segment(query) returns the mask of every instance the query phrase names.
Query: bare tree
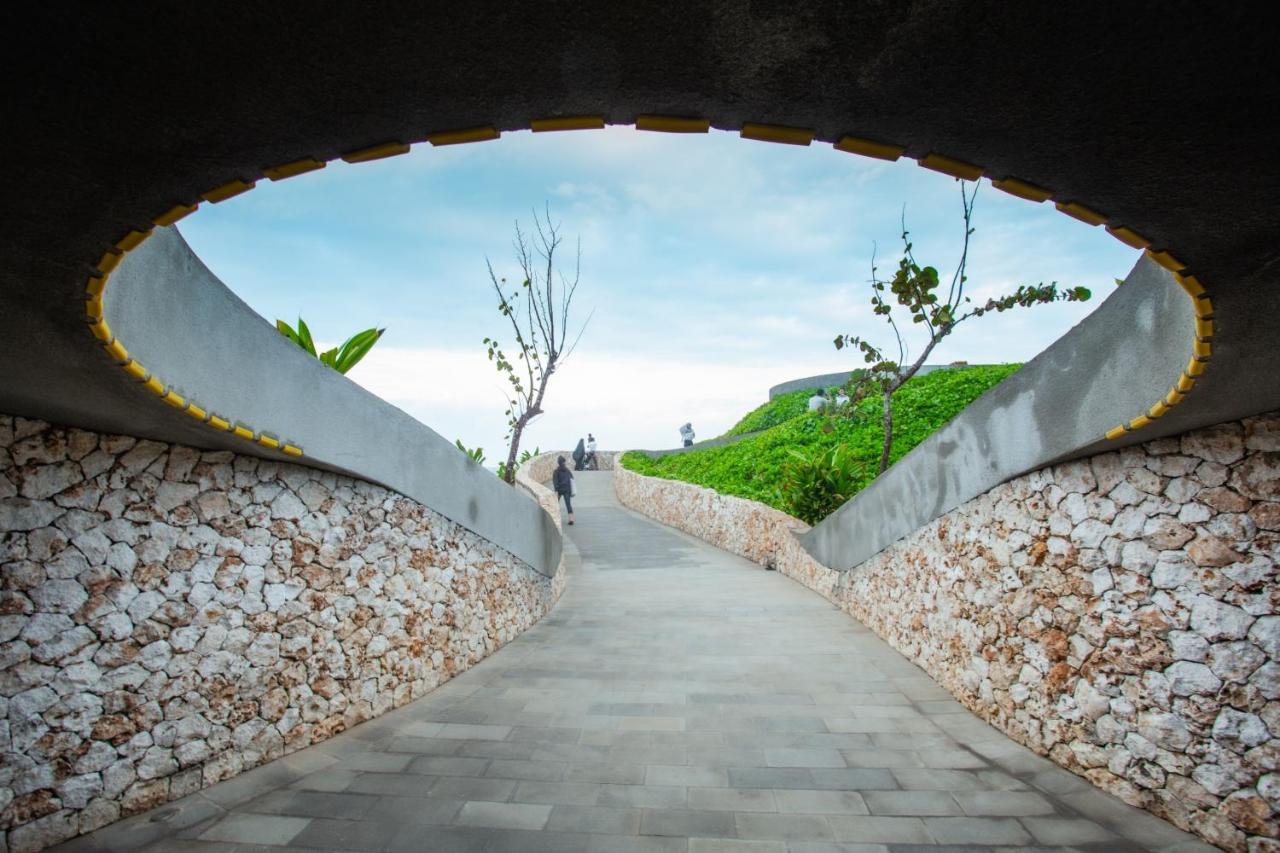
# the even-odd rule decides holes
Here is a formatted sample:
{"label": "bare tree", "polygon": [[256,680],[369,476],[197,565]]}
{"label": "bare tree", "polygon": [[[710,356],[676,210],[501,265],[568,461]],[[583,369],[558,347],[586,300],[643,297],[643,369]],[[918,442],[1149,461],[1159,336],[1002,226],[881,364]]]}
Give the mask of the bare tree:
{"label": "bare tree", "polygon": [[[1012,293],[975,305],[965,293],[974,204],[978,189],[976,183],[971,194],[960,181],[964,231],[963,247],[944,299],[940,298],[940,281],[937,269],[931,266],[920,267],[914,256],[904,212],[902,222],[903,253],[893,278],[886,280],[879,276],[873,251],[871,277],[873,313],[884,318],[891,329],[897,350],[897,360],[890,359],[883,350],[859,336],[840,334],[833,341],[838,350],[847,346],[860,350],[869,367],[854,374],[848,384],[851,413],[862,399],[877,392],[882,394],[883,443],[879,466],[879,474],[888,468],[893,434],[893,398],[895,393],[918,372],[937,345],[962,323],[990,312],[1001,312],[1059,301],[1084,302],[1092,296],[1084,286],[1059,289],[1056,282],[1020,286]],[[924,345],[917,357],[909,362],[909,348],[904,332],[893,316],[894,303],[907,311],[913,325],[920,325],[925,333]],[[892,303],[885,295],[886,288],[893,295]]]}
{"label": "bare tree", "polygon": [[552,222],[548,205],[541,220],[533,211],[534,231],[527,235],[516,221],[513,248],[524,279],[519,286],[509,288],[506,279],[497,276],[488,257],[486,263],[491,283],[498,297],[499,313],[509,319],[516,347],[515,359],[508,358],[496,337],[485,337],[489,358],[512,387],[507,396],[508,439],[509,443],[506,461],[499,473],[507,483],[514,483],[520,443],[524,429],[543,412],[549,380],[575,348],[591,318],[590,313],[574,335],[570,336],[570,312],[580,278],[581,246],[579,238],[574,259],[572,276],[567,276],[557,268],[557,254],[563,242],[560,224]]}

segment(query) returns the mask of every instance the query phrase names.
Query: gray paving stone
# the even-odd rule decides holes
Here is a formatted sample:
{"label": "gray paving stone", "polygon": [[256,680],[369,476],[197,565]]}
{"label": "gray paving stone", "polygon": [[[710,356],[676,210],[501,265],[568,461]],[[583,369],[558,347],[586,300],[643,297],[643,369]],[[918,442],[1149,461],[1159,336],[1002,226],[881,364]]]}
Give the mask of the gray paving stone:
{"label": "gray paving stone", "polygon": [[304,847],[318,847],[330,850],[361,851],[382,851],[393,841],[399,829],[395,824],[374,821],[316,818],[311,821],[307,827],[292,840],[294,844]]}
{"label": "gray paving stone", "polygon": [[851,791],[813,790],[778,790],[773,792],[779,813],[804,814],[844,814],[867,815],[869,811],[861,794]]}
{"label": "gray paving stone", "polygon": [[832,768],[842,768],[846,767],[845,759],[837,749],[765,749],[765,757],[767,765],[771,767]]}
{"label": "gray paving stone", "polygon": [[943,844],[1000,845],[1014,845],[1028,843],[1033,839],[1017,820],[1005,818],[968,817],[924,818],[925,827],[935,840]]}
{"label": "gray paving stone", "polygon": [[778,810],[774,792],[766,789],[706,788],[691,788],[687,792],[688,808],[693,809],[717,811],[752,812],[774,812]]}
{"label": "gray paving stone", "polygon": [[502,802],[509,799],[516,787],[516,781],[512,780],[474,778],[467,777],[443,777],[436,780],[429,790],[429,796],[465,800],[478,800]]}
{"label": "gray paving stone", "polygon": [[683,808],[686,804],[686,789],[682,787],[630,785],[606,785],[600,785],[596,804],[603,806],[655,809]]}
{"label": "gray paving stone", "polygon": [[766,788],[775,789],[786,788],[811,789],[815,787],[813,775],[807,769],[746,767],[747,768],[728,768],[729,785],[738,788]]}
{"label": "gray paving stone", "polygon": [[538,781],[521,781],[510,799],[515,802],[521,802],[560,805],[594,805],[600,794],[600,786],[591,783],[548,782]]}
{"label": "gray paving stone", "polygon": [[645,809],[641,815],[640,834],[647,835],[687,837],[708,837],[735,836],[734,814],[726,812],[691,810],[685,809]]}
{"label": "gray paving stone", "polygon": [[594,806],[568,805],[553,806],[547,826],[547,830],[566,832],[578,832],[623,835],[634,835],[639,833],[641,811],[636,809],[613,808]]}
{"label": "gray paving stone", "polygon": [[899,788],[897,780],[888,769],[852,768],[839,769],[831,768],[816,768],[810,771],[813,784],[808,787],[816,789],[862,791],[877,790],[893,790]]}
{"label": "gray paving stone", "polygon": [[1044,796],[1032,792],[996,791],[956,792],[952,794],[966,815],[975,816],[1005,816],[1012,817],[1032,815],[1046,815],[1055,813],[1055,807]]}
{"label": "gray paving stone", "polygon": [[1092,821],[1081,818],[1057,817],[1023,817],[1020,822],[1034,837],[1036,842],[1047,845],[1075,845],[1114,842],[1119,839],[1114,833]]}
{"label": "gray paving stone", "polygon": [[781,841],[764,841],[758,840],[694,838],[689,840],[689,853],[788,853],[787,844]]}
{"label": "gray paving stone", "polygon": [[645,770],[644,784],[649,785],[695,787],[723,787],[728,785],[728,774],[726,769],[701,766],[677,765],[650,765]]}
{"label": "gray paving stone", "polygon": [[865,794],[864,798],[872,815],[889,815],[940,816],[961,814],[961,809],[949,793],[941,791],[870,791]]}
{"label": "gray paving stone", "polygon": [[231,814],[215,823],[200,835],[201,840],[282,845],[288,844],[308,826],[310,819],[284,816],[245,814]]}
{"label": "gray paving stone", "polygon": [[480,826],[514,829],[537,830],[542,828],[546,825],[553,807],[549,805],[501,802],[469,801],[464,804],[454,821],[457,825]]}
{"label": "gray paving stone", "polygon": [[837,840],[855,842],[876,842],[894,844],[932,844],[933,840],[921,819],[912,817],[857,816],[828,816],[828,822],[833,830]]}
{"label": "gray paving stone", "polygon": [[735,826],[739,837],[751,839],[771,839],[791,841],[804,840],[830,840],[834,838],[833,831],[825,817],[813,815],[793,815],[754,813],[736,813],[735,818]]}

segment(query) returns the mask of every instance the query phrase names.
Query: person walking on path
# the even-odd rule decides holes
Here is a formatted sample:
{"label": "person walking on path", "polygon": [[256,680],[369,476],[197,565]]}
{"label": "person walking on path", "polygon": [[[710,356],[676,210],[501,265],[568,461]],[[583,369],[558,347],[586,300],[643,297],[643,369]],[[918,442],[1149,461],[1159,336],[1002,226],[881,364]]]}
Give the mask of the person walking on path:
{"label": "person walking on path", "polygon": [[567,466],[565,456],[559,456],[557,467],[554,471],[552,481],[554,489],[558,497],[563,499],[568,513],[568,525],[574,525],[574,515],[571,501],[573,490],[573,475]]}
{"label": "person walking on path", "polygon": [[598,461],[596,456],[597,444],[596,439],[589,431],[585,447],[586,455],[584,462],[584,468],[588,470],[598,470]]}
{"label": "person walking on path", "polygon": [[695,434],[690,422],[688,422],[679,428],[680,434],[684,447],[688,447],[693,446]]}

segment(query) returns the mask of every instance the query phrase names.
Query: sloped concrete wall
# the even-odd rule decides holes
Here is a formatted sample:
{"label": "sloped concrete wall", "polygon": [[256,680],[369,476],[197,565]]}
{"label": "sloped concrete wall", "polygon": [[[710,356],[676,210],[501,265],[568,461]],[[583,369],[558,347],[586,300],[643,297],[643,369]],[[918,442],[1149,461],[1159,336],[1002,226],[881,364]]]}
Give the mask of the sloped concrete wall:
{"label": "sloped concrete wall", "polygon": [[1266,850],[1280,827],[1280,607],[1280,412],[1166,438],[1021,475],[942,515],[849,571],[835,571],[814,561],[794,540],[806,525],[769,507],[681,482],[645,477],[623,469],[614,473],[617,492],[624,505],[791,576],[852,614],[933,676],[971,710],[1014,738],[1134,805],[1141,806],[1227,850]]}
{"label": "sloped concrete wall", "polygon": [[0,851],[32,851],[177,798],[316,742],[422,695],[483,659],[542,617],[558,596],[564,573],[554,579],[420,503],[376,485],[308,467],[0,416]]}

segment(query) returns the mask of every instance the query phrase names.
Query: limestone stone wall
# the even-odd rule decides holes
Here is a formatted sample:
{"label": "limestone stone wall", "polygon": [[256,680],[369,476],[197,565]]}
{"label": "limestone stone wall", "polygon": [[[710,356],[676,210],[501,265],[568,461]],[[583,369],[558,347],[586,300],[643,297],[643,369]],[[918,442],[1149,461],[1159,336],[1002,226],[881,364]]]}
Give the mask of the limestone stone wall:
{"label": "limestone stone wall", "polygon": [[300,466],[0,417],[0,850],[31,851],[180,797],[315,742],[418,697],[482,659],[538,620],[553,605],[558,583],[420,504],[375,485]]}
{"label": "limestone stone wall", "polygon": [[1275,851],[1280,799],[1280,597],[1275,570],[1280,548],[1280,414],[1271,414],[1196,431],[1018,477],[953,510],[845,574],[826,569],[786,542],[782,529],[804,529],[801,523],[751,501],[706,495],[703,488],[618,471],[618,497],[628,506],[796,577],[855,616],[932,675],[970,709],[1018,740],[1132,804],[1142,806],[1228,850]]}

